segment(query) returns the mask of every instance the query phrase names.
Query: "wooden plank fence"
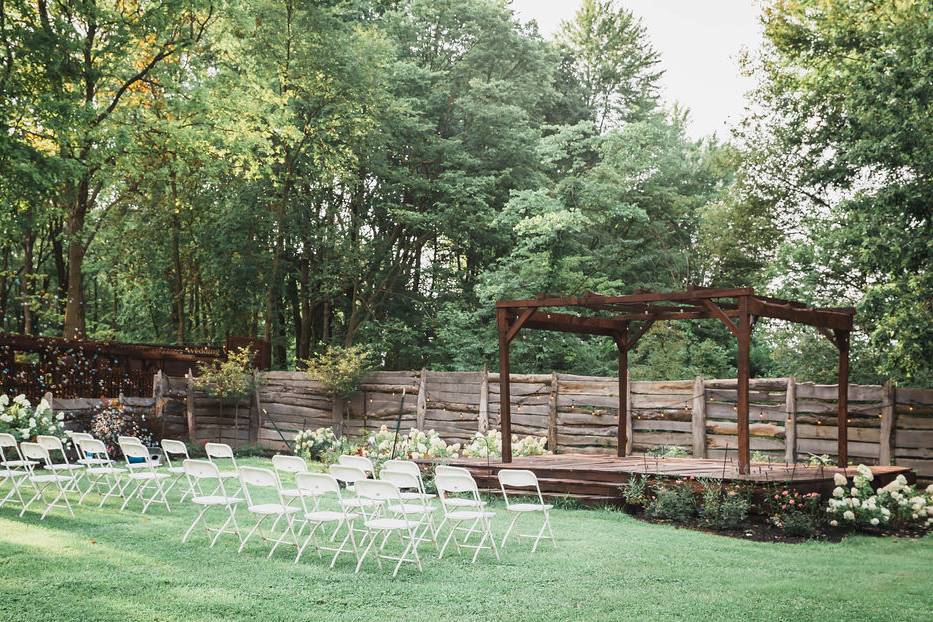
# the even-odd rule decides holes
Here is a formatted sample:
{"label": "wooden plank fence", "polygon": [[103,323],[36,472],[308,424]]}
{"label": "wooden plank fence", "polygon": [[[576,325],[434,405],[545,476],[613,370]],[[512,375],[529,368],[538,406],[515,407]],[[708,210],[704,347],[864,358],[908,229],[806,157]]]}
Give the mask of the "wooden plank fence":
{"label": "wooden plank fence", "polygon": [[[259,372],[260,389],[254,399],[241,401],[237,417],[233,403],[225,403],[221,417],[219,400],[194,387],[193,379],[155,375],[152,403],[157,425],[168,436],[201,442],[218,440],[238,445],[253,443],[272,449],[285,450],[298,431],[336,425],[340,412],[345,433],[358,436],[382,426],[433,429],[450,442],[465,442],[476,433],[499,427],[499,375],[491,372],[440,372],[423,370],[375,372],[365,379],[360,389],[340,408],[319,383],[311,382],[303,372]],[[695,457],[716,458],[736,451],[736,379],[696,379],[673,381],[630,381],[625,423],[629,430],[630,452],[644,452],[654,448],[676,446]],[[511,375],[513,435],[547,437],[549,446],[563,453],[615,454],[618,419],[618,378],[549,373]],[[933,479],[933,390],[885,385],[850,385],[848,433],[851,460],[873,464],[910,466],[921,479]],[[836,455],[836,386],[802,382],[792,378],[763,378],[750,380],[750,444],[759,457],[781,462],[806,461],[813,455]]]}

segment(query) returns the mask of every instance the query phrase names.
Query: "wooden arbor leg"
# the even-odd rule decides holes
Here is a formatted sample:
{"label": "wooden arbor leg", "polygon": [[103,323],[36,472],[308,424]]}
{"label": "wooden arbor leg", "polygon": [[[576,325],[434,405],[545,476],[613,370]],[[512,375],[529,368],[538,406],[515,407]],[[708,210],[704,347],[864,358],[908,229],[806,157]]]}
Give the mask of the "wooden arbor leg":
{"label": "wooden arbor leg", "polygon": [[509,324],[505,309],[497,309],[497,325],[499,341],[499,375],[500,397],[500,427],[502,438],[502,462],[509,464],[512,460],[511,435],[510,404],[509,339]]}
{"label": "wooden arbor leg", "polygon": [[750,471],[749,407],[750,350],[751,328],[751,318],[748,312],[748,298],[743,296],[739,301],[739,314],[736,333],[738,349],[737,356],[737,423],[739,472],[747,475]]}
{"label": "wooden arbor leg", "polygon": [[837,410],[837,463],[839,467],[844,468],[848,467],[848,441],[847,434],[848,412],[849,355],[850,331],[844,330],[834,330],[835,340],[838,350],[838,387]]}
{"label": "wooden arbor leg", "polygon": [[628,440],[627,435],[627,412],[628,406],[627,402],[628,392],[627,384],[628,380],[628,325],[614,338],[618,349],[618,385],[619,395],[618,400],[619,404],[617,438],[617,456],[625,457]]}

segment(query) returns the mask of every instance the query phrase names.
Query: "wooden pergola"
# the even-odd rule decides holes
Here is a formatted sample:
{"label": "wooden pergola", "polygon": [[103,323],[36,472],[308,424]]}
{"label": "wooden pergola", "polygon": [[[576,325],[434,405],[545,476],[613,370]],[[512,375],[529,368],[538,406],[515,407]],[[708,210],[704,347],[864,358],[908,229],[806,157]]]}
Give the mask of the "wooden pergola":
{"label": "wooden pergola", "polygon": [[[510,405],[510,344],[522,328],[605,336],[613,339],[618,349],[619,414],[617,439],[619,456],[624,456],[627,442],[625,421],[628,367],[628,353],[656,321],[714,319],[721,321],[737,339],[737,417],[739,473],[748,474],[750,465],[749,412],[750,343],[752,331],[758,319],[764,317],[789,321],[813,326],[838,348],[838,465],[847,465],[847,435],[849,344],[855,310],[851,308],[814,308],[799,302],[757,295],[752,288],[712,289],[697,288],[678,292],[640,292],[628,295],[611,296],[592,294],[568,297],[541,296],[535,299],[499,301],[496,306],[500,364],[500,418],[502,438],[502,462],[512,461]],[[592,312],[588,315],[567,313],[567,310]]]}

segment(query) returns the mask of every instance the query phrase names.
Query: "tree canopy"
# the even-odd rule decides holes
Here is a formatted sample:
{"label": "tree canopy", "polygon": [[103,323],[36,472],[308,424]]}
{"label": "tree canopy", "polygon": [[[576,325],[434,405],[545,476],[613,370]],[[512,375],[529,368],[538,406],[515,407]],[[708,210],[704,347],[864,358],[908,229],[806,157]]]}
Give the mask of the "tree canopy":
{"label": "tree canopy", "polygon": [[[853,380],[933,384],[931,241],[933,16],[928,2],[773,0],[762,7],[766,45],[744,63],[758,83],[744,124],[729,141],[692,138],[685,130],[688,112],[658,96],[663,59],[641,21],[614,0],[586,0],[552,40],[516,17],[506,0],[206,0],[151,3],[3,1],[0,13],[0,329],[14,332],[176,343],[219,342],[231,334],[268,338],[276,367],[292,367],[333,346],[364,346],[379,367],[474,369],[495,363],[494,301],[504,297],[681,288],[691,285],[744,286],[828,306],[857,304],[859,331],[853,342]],[[683,322],[651,331],[633,355],[633,373],[643,378],[732,375],[735,341],[720,325]],[[815,333],[774,324],[756,329],[752,372],[830,379],[832,346]],[[614,369],[614,346],[606,341],[535,332],[515,341],[514,368],[599,373]]]}

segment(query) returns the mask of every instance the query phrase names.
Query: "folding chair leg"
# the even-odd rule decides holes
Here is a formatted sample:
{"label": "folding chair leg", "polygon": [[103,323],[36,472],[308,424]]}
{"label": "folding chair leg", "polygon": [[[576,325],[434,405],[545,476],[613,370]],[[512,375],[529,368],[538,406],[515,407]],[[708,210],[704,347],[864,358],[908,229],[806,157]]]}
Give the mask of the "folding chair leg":
{"label": "folding chair leg", "polygon": [[248,541],[254,534],[266,518],[266,515],[263,515],[248,533],[246,537],[241,541],[241,544],[237,552],[241,552],[245,546]]}
{"label": "folding chair leg", "polygon": [[206,513],[210,506],[204,506],[183,536],[181,542],[185,543],[192,532],[196,526],[202,519]]}
{"label": "folding chair leg", "polygon": [[506,547],[506,543],[509,536],[519,517],[519,513],[514,513],[512,520],[511,520],[505,533],[502,540],[501,546],[503,549]]}

